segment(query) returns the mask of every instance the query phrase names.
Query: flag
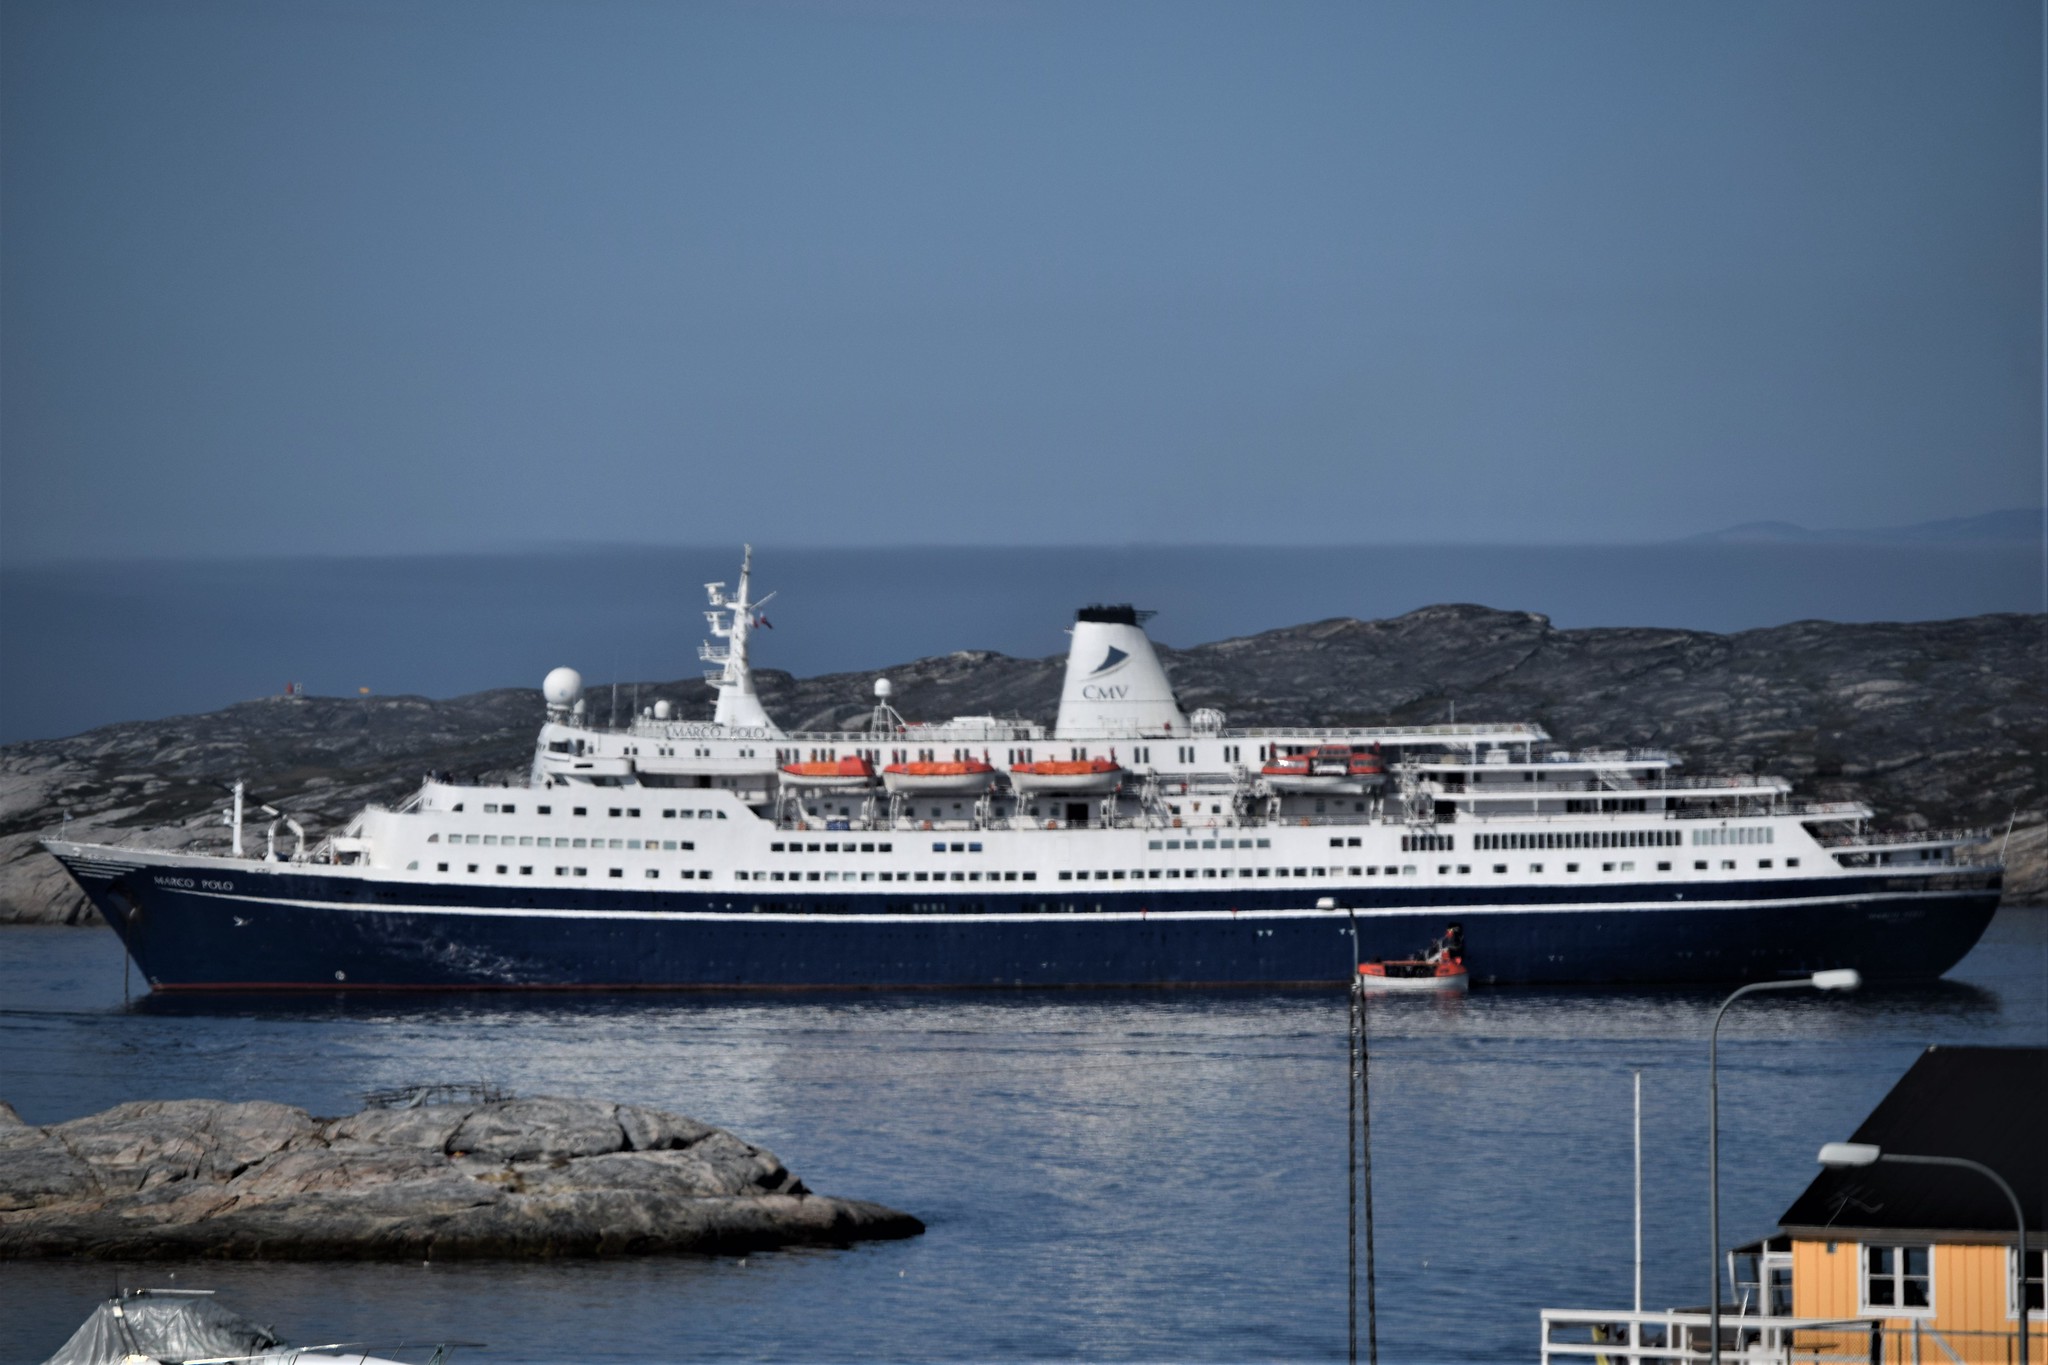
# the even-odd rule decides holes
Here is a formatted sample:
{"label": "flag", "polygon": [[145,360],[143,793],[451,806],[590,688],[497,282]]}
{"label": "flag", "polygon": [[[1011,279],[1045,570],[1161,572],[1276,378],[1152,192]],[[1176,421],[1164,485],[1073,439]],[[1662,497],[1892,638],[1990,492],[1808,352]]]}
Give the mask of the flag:
{"label": "flag", "polygon": [[761,628],[772,629],[772,623],[763,615],[757,615],[754,619],[754,624]]}

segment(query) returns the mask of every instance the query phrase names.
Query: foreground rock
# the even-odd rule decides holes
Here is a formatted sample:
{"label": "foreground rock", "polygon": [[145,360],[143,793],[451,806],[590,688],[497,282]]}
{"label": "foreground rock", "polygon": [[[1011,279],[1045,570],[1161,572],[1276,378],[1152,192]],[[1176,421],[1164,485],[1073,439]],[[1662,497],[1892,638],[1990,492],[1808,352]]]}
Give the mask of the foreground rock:
{"label": "foreground rock", "polygon": [[[2037,760],[2048,739],[2048,617],[1999,614],[1952,621],[1852,624],[1811,621],[1729,635],[1643,628],[1561,630],[1540,614],[1440,605],[1385,621],[1330,620],[1159,654],[1185,706],[1223,709],[1233,726],[1411,724],[1445,720],[1536,721],[1567,747],[1655,746],[1676,750],[1692,773],[1771,772],[1790,778],[1803,799],[1869,801],[1893,828],[2015,825],[2006,895],[2015,904],[2048,900],[2048,770]],[[526,773],[543,708],[537,691],[503,689],[439,702],[418,697],[266,699],[199,716],[111,725],[75,737],[0,746],[0,920],[81,923],[98,916],[38,841],[71,815],[70,837],[164,848],[221,847],[219,783],[246,776],[258,796],[292,811],[319,837],[352,817],[365,802],[401,800],[430,768],[517,781]],[[898,709],[915,719],[993,713],[1052,720],[1066,661],[965,651],[888,668]],[[789,729],[866,727],[874,672],[803,679],[758,669],[763,704]],[[687,716],[709,715],[711,689],[698,680],[638,687],[640,701],[668,700]]]}
{"label": "foreground rock", "polygon": [[280,1103],[197,1100],[137,1102],[50,1127],[33,1127],[0,1102],[0,1258],[67,1257],[105,1258],[419,1259],[713,1252],[912,1236],[924,1231],[918,1219],[880,1205],[814,1195],[771,1153],[720,1129],[661,1111],[597,1101],[537,1098],[366,1111],[343,1119],[319,1119]]}

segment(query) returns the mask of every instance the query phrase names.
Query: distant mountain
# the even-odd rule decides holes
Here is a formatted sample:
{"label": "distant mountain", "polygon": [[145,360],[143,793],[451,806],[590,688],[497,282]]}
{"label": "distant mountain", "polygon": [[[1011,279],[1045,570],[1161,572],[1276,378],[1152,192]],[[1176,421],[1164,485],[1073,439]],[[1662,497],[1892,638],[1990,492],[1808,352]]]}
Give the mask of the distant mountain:
{"label": "distant mountain", "polygon": [[2042,539],[2043,510],[2022,508],[1996,511],[1969,517],[1869,529],[1813,529],[1782,521],[1750,522],[1685,538],[1686,543],[1874,543],[1953,544],[2029,542]]}

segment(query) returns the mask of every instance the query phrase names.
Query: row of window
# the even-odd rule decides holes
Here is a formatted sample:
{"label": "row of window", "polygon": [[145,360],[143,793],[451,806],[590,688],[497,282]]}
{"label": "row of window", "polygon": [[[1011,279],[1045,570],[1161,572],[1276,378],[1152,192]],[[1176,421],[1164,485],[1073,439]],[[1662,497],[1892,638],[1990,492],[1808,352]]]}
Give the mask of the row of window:
{"label": "row of window", "polygon": [[1401,851],[1406,852],[1420,852],[1424,851],[1447,852],[1454,850],[1455,836],[1444,834],[1423,834],[1421,835],[1404,835],[1401,839]]}
{"label": "row of window", "polygon": [[1474,848],[1479,851],[1608,848],[1674,847],[1682,844],[1682,833],[1675,830],[1610,830],[1606,831],[1547,831],[1516,833],[1480,834],[1474,836]]}
{"label": "row of window", "polygon": [[[849,841],[820,843],[776,842],[771,844],[771,851],[796,853],[809,852],[859,852],[866,853],[875,852],[888,853],[893,851],[893,843],[886,841],[857,843]],[[934,845],[935,851],[944,851],[944,845]],[[981,844],[973,845],[974,851],[980,851]]]}
{"label": "row of window", "polygon": [[[693,809],[666,808],[660,811],[661,818],[674,819],[728,819],[724,811]],[[608,818],[641,818],[643,809],[635,807],[607,807]],[[481,810],[486,814],[517,814],[517,803],[485,803]],[[553,813],[553,805],[541,804],[534,807],[535,814],[546,816]],[[586,806],[574,806],[570,813],[577,817],[587,816],[590,812]],[[454,812],[464,811],[464,803],[457,802],[449,809]]]}
{"label": "row of window", "polygon": [[[1861,1249],[1861,1312],[1894,1316],[1917,1316],[1935,1311],[1934,1260],[1930,1244],[1865,1245]],[[2048,1305],[2048,1252],[2037,1248],[2027,1248],[2018,1276],[2013,1275],[2015,1251],[2006,1250],[2005,1316],[2010,1319],[2018,1317],[2012,1293],[2013,1280],[2020,1279],[2028,1318],[2041,1320]]]}
{"label": "row of window", "polygon": [[[1263,878],[1309,878],[1416,875],[1416,865],[1356,866],[1345,867],[1241,868],[1094,870],[1060,871],[1058,880],[1127,880]],[[1018,881],[1018,872],[881,872],[757,872],[739,871],[734,874],[738,880],[811,881],[963,881]],[[1472,865],[1437,864],[1438,875],[1471,875]],[[1637,869],[1634,861],[1602,862],[1601,871],[1630,873]],[[714,874],[708,870],[682,869],[675,874],[682,879],[710,879]],[[677,851],[677,842],[645,840],[645,850]],[[556,867],[555,875],[587,876],[587,868]],[[554,847],[586,847],[586,840],[554,840]],[[1543,875],[1546,864],[1530,863],[1527,870],[1533,875]],[[1720,861],[1721,871],[1736,871],[1737,863],[1731,859]],[[1504,876],[1509,870],[1507,864],[1493,864],[1491,873]],[[1564,865],[1568,874],[1580,873],[1582,864],[1571,862]],[[589,840],[588,847],[599,850],[607,847],[607,840]],[[1710,870],[1707,860],[1696,860],[1692,866],[1698,871]],[[1665,861],[1655,864],[1658,872],[1671,872],[1672,863]],[[1773,859],[1759,859],[1757,867],[1767,870],[1773,868]],[[659,869],[644,869],[645,878],[659,879]],[[1799,867],[1799,858],[1786,858],[1787,868]],[[1023,881],[1035,881],[1036,872],[1022,872]],[[624,841],[630,849],[643,848],[641,841]],[[437,872],[448,873],[451,864],[437,863]],[[519,875],[533,875],[532,866],[521,866]],[[609,869],[610,877],[623,877],[623,869]],[[478,873],[479,864],[467,864],[467,872]],[[507,865],[497,865],[496,873],[507,874]],[[608,847],[618,849],[622,841],[611,840]],[[680,848],[687,852],[692,846],[685,840]],[[505,846],[512,846],[512,836],[505,836]],[[535,843],[532,839],[521,839],[522,846]],[[549,842],[543,838],[536,846],[547,847]],[[844,851],[854,851],[855,845],[847,844]],[[980,851],[980,845],[972,845],[973,851]],[[417,870],[416,861],[407,870]]]}
{"label": "row of window", "polygon": [[1725,828],[1696,828],[1692,832],[1692,843],[1694,847],[1707,846],[1772,844],[1774,830],[1770,827],[1747,827]]}
{"label": "row of window", "polygon": [[900,872],[808,871],[769,871],[739,871],[734,874],[741,881],[832,881],[928,882],[1035,881],[1037,875],[1034,871],[986,872],[936,871]]}
{"label": "row of window", "polygon": [[[560,877],[583,877],[588,875],[588,868],[562,865],[556,865],[553,870],[554,875]],[[703,879],[710,880],[714,874],[708,870],[680,869],[673,872],[676,877],[683,880]],[[658,880],[661,876],[661,869],[647,868],[642,871],[645,880]],[[517,875],[526,876],[534,875],[535,870],[532,865],[517,866]],[[621,868],[609,868],[608,873],[609,878],[622,879],[626,871]],[[510,875],[510,865],[495,865],[496,875]],[[450,864],[444,862],[436,864],[436,871],[444,873],[450,871]],[[480,872],[480,864],[468,864],[466,870],[471,874]],[[416,862],[408,866],[409,870],[418,868]]]}
{"label": "row of window", "polygon": [[1184,849],[1191,851],[1198,849],[1233,849],[1271,848],[1271,841],[1267,838],[1219,839],[1212,837],[1204,839],[1155,839],[1148,842],[1149,849],[1172,851]]}
{"label": "row of window", "polygon": [[[672,840],[529,836],[498,835],[448,834],[446,841],[449,845],[473,845],[514,847],[624,849],[631,850],[694,851],[694,840]],[[428,836],[428,844],[441,842],[442,835],[435,833]]]}

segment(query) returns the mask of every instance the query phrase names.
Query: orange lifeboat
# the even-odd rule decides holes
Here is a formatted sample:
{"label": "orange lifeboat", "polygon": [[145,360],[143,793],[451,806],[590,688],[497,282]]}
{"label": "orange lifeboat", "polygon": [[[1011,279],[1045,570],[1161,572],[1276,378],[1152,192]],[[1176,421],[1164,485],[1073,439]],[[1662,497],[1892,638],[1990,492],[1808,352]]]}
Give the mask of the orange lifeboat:
{"label": "orange lifeboat", "polygon": [[1009,771],[1011,786],[1021,793],[1039,793],[1105,794],[1118,789],[1126,771],[1112,760],[1100,758],[1082,760],[1050,760],[1012,765]]}
{"label": "orange lifeboat", "polygon": [[1357,792],[1384,782],[1384,770],[1379,753],[1375,748],[1340,745],[1322,745],[1297,754],[1279,755],[1262,767],[1261,775],[1274,790],[1284,792]]}
{"label": "orange lifeboat", "polygon": [[871,762],[864,757],[854,756],[831,761],[797,762],[782,765],[779,770],[783,785],[807,788],[843,788],[872,786],[875,780],[875,771]]}
{"label": "orange lifeboat", "polygon": [[889,791],[917,794],[978,794],[992,785],[997,771],[992,764],[973,759],[954,761],[917,761],[892,764],[883,770],[883,783]]}

